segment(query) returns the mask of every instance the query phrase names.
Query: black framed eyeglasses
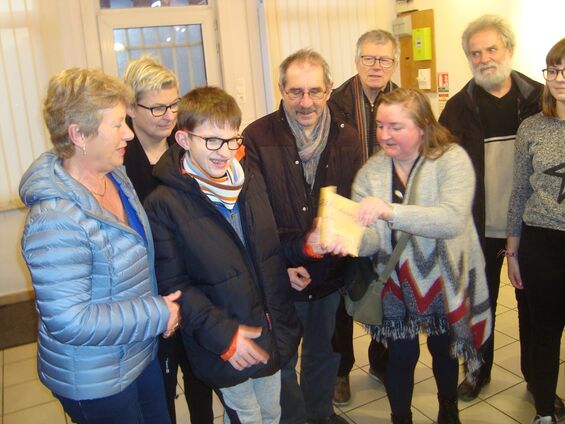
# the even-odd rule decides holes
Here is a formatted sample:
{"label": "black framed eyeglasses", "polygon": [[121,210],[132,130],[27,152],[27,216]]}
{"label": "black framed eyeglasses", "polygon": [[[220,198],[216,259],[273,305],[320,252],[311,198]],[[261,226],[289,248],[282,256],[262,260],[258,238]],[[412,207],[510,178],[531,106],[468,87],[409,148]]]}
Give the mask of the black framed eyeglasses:
{"label": "black framed eyeglasses", "polygon": [[363,55],[361,56],[360,57],[361,63],[365,66],[369,67],[374,66],[377,61],[379,62],[380,66],[384,69],[388,69],[392,67],[395,61],[391,58],[387,57],[380,57],[367,55]]}
{"label": "black framed eyeglasses", "polygon": [[546,81],[552,81],[556,80],[560,72],[563,80],[565,80],[565,69],[548,68],[542,70],[543,76]]}
{"label": "black framed eyeglasses", "polygon": [[232,138],[226,139],[221,138],[217,137],[204,137],[189,131],[185,132],[191,135],[195,136],[205,141],[205,147],[209,150],[213,151],[220,150],[224,144],[227,144],[229,150],[235,151],[239,149],[242,145],[244,140],[244,136],[237,136]]}
{"label": "black framed eyeglasses", "polygon": [[313,100],[322,100],[327,92],[328,91],[321,88],[314,88],[307,91],[300,89],[296,88],[296,89],[283,90],[291,100],[295,100],[302,99],[306,94]]}
{"label": "black framed eyeglasses", "polygon": [[181,99],[177,99],[172,103],[168,105],[161,105],[150,107],[137,103],[139,104],[136,105],[145,109],[149,110],[154,117],[160,117],[166,114],[167,110],[170,109],[173,113],[177,113],[179,108],[179,106]]}

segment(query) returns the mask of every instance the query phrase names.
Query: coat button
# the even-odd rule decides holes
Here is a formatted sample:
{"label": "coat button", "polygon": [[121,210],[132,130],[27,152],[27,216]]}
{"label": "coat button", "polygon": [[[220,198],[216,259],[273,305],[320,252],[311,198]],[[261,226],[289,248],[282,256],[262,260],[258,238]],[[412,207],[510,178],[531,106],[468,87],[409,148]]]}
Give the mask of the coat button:
{"label": "coat button", "polygon": [[303,211],[307,211],[307,207],[305,206],[303,206],[302,209]]}
{"label": "coat button", "polygon": [[340,128],[344,128],[345,125],[342,123],[340,124]]}
{"label": "coat button", "polygon": [[297,166],[299,163],[299,161],[297,160],[294,162]]}
{"label": "coat button", "polygon": [[314,296],[310,294],[308,297],[310,299],[314,298],[312,297]]}

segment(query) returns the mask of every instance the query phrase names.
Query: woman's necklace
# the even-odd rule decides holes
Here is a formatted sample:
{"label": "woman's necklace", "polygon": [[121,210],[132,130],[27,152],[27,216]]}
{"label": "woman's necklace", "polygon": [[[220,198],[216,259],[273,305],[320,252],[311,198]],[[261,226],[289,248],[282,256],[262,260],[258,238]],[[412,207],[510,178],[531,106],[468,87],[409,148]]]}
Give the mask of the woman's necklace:
{"label": "woman's necklace", "polygon": [[104,177],[104,187],[102,193],[98,193],[92,189],[90,190],[94,195],[99,197],[102,199],[103,199],[107,191],[107,179],[108,178]]}

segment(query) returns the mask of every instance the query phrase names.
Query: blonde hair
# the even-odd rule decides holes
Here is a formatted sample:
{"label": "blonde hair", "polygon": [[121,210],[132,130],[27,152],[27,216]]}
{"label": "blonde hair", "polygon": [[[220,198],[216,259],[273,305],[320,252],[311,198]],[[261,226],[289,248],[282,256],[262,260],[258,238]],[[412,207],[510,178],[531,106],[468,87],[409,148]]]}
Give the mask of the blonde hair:
{"label": "blonde hair", "polygon": [[143,56],[138,59],[131,61],[128,65],[124,75],[124,80],[133,90],[135,98],[136,104],[147,91],[175,88],[179,91],[179,85],[176,75],[170,70],[148,56]]}
{"label": "blonde hair", "polygon": [[51,78],[48,84],[47,93],[43,106],[43,118],[50,134],[51,141],[58,156],[62,159],[69,159],[75,152],[74,145],[68,134],[68,129],[71,124],[75,124],[79,127],[81,134],[86,137],[97,134],[98,129],[102,119],[102,110],[111,108],[121,103],[125,106],[131,104],[133,96],[130,88],[119,79],[105,74],[100,69],[87,69],[71,68],[62,71]]}
{"label": "blonde hair", "polygon": [[412,89],[399,88],[389,93],[379,96],[377,108],[383,105],[392,105],[399,104],[404,108],[414,122],[423,132],[421,148],[420,154],[429,159],[437,159],[443,155],[448,149],[450,144],[457,141],[450,131],[438,123],[434,115],[429,101],[426,95],[418,89]]}

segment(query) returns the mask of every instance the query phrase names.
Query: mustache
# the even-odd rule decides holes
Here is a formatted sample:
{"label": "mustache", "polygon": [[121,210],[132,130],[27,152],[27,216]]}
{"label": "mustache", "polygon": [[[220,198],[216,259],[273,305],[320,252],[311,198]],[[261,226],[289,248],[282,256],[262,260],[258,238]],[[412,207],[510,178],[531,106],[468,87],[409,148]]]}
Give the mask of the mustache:
{"label": "mustache", "polygon": [[315,107],[312,107],[308,108],[299,108],[297,111],[297,113],[306,114],[312,113],[316,111]]}
{"label": "mustache", "polygon": [[478,66],[479,71],[482,71],[489,68],[493,67],[496,69],[500,68],[499,67],[499,65],[495,62],[492,60],[485,64],[479,64],[479,68]]}

